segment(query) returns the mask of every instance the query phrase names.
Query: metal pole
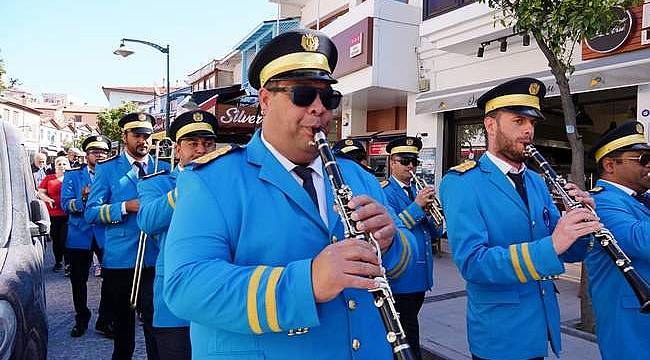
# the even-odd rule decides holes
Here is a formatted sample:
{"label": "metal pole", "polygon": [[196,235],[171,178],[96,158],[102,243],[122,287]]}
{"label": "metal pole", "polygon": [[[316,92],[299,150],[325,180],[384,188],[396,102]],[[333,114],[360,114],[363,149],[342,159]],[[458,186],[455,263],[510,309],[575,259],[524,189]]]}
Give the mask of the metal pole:
{"label": "metal pole", "polygon": [[166,134],[169,129],[170,123],[170,53],[169,49],[170,49],[169,45],[166,46],[167,64],[167,79],[166,106],[166,113],[165,128]]}

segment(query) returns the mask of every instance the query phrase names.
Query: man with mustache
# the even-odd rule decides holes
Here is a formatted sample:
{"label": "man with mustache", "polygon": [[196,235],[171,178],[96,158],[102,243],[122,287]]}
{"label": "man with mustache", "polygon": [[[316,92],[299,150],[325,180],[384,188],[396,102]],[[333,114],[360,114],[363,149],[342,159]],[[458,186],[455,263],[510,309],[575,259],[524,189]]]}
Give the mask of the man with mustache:
{"label": "man with mustache", "polygon": [[[95,179],[92,185],[84,216],[88,223],[105,225],[105,242],[102,273],[115,322],[114,348],[112,356],[113,360],[132,359],[135,343],[135,313],[130,306],[130,297],[139,238],[141,230],[136,222],[140,204],[136,185],[146,174],[154,172],[154,161],[148,153],[151,146],[150,138],[155,120],[149,113],[130,113],[122,117],[118,123],[123,130],[124,151],[119,155],[101,162],[97,165]],[[145,265],[142,275],[137,307],[142,319],[148,360],[158,359],[152,327],[153,313],[153,283],[155,272],[154,267],[158,249],[157,244],[148,238],[144,259]],[[169,164],[160,161],[159,168],[169,170]]]}
{"label": "man with mustache", "polygon": [[[337,60],[337,50],[331,39],[319,32],[301,28],[278,35],[259,51],[250,66],[248,80],[258,91],[260,108],[264,118],[263,125],[246,146],[221,149],[197,159],[191,169],[180,174],[177,180],[178,196],[164,251],[165,273],[164,293],[168,306],[177,316],[191,320],[192,359],[286,359],[291,358],[320,359],[392,359],[392,354],[379,313],[368,290],[378,286],[373,278],[381,273],[376,249],[367,241],[345,238],[341,219],[335,209],[332,189],[313,141],[316,129],[329,129],[333,111],[339,104],[342,95],[330,86],[337,81],[332,76]],[[350,203],[358,229],[372,233],[379,244],[386,272],[398,278],[412,263],[413,251],[412,236],[385,206],[386,200],[376,179],[351,159],[337,158],[342,174],[355,196]]]}
{"label": "man with mustache", "polygon": [[155,338],[161,360],[191,360],[191,353],[189,321],[174,316],[169,309],[163,298],[164,277],[164,246],[175,205],[177,195],[176,186],[176,180],[179,174],[184,171],[191,161],[215,150],[216,133],[218,125],[216,117],[210,113],[202,110],[193,110],[182,113],[175,118],[168,132],[170,138],[175,144],[175,153],[179,160],[177,167],[172,171],[163,170],[145,177],[145,181],[138,183],[138,192],[141,206],[137,216],[139,227],[149,235],[156,238],[160,247],[160,251],[156,260],[156,271],[154,285],[154,316],[153,321]]}
{"label": "man with mustache", "polygon": [[[621,248],[630,259],[634,267],[646,281],[650,281],[650,198],[647,193],[650,188],[650,147],[645,136],[643,124],[636,121],[629,121],[603,135],[594,147],[592,152],[598,165],[599,179],[596,186],[591,190],[597,206],[596,210],[603,223],[612,233]],[[596,320],[596,333],[601,354],[604,360],[617,359],[650,359],[650,315],[640,313],[640,305],[631,287],[604,249],[597,245],[585,261],[589,275],[589,284]]]}
{"label": "man with mustache", "polygon": [[[477,162],[468,161],[451,169],[443,179],[440,191],[453,259],[466,282],[467,294],[467,314],[469,347],[474,359],[541,359],[546,356],[549,342],[557,357],[561,349],[559,310],[552,277],[564,272],[563,262],[581,261],[587,252],[589,235],[602,227],[596,216],[586,209],[574,209],[561,216],[553,202],[543,179],[524,165],[524,149],[533,139],[536,122],[544,119],[539,102],[545,95],[544,84],[533,78],[520,78],[501,84],[481,96],[476,104],[485,113],[484,124],[488,141],[488,150]],[[568,184],[566,190],[579,201],[593,206],[593,199],[574,184]]]}

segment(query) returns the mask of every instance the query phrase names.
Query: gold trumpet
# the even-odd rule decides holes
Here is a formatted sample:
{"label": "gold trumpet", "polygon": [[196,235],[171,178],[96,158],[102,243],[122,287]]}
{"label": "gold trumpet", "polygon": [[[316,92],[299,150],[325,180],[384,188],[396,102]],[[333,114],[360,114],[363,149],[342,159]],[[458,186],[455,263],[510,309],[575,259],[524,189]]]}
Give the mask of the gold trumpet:
{"label": "gold trumpet", "polygon": [[[440,203],[438,199],[433,195],[433,201],[428,203],[425,208],[424,211],[427,216],[432,219],[436,228],[438,228],[442,226],[444,222],[444,216],[442,208]],[[409,171],[412,177],[415,182],[417,192],[421,191],[425,188],[430,186],[423,178],[419,178],[413,171]]]}

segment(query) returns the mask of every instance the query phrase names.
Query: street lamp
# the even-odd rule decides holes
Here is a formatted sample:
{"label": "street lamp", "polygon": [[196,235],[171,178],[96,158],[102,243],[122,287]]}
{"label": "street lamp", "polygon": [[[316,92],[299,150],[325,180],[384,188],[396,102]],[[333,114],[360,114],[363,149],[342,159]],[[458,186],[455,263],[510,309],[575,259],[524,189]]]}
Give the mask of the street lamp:
{"label": "street lamp", "polygon": [[166,75],[167,73],[166,82],[166,106],[165,131],[168,131],[170,124],[170,81],[169,77],[170,69],[170,58],[169,56],[170,52],[170,48],[168,44],[164,47],[154,43],[146,41],[134,39],[122,38],[120,46],[112,53],[123,57],[127,57],[135,52],[126,47],[125,42],[132,42],[144,44],[154,48],[158,50],[162,53],[166,54]]}

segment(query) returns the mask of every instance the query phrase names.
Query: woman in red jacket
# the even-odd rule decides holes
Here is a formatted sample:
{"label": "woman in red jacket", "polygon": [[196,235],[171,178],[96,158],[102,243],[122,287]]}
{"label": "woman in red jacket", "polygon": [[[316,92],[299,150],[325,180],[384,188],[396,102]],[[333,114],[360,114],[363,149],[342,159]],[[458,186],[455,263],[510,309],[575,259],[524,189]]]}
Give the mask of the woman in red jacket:
{"label": "woman in red jacket", "polygon": [[62,156],[55,159],[55,172],[46,176],[41,182],[38,189],[39,198],[46,202],[51,222],[50,237],[52,240],[55,259],[54,272],[59,272],[62,268],[62,261],[64,261],[65,245],[67,234],[67,223],[68,217],[61,207],[60,201],[61,195],[61,188],[65,170],[70,169],[69,159]]}

